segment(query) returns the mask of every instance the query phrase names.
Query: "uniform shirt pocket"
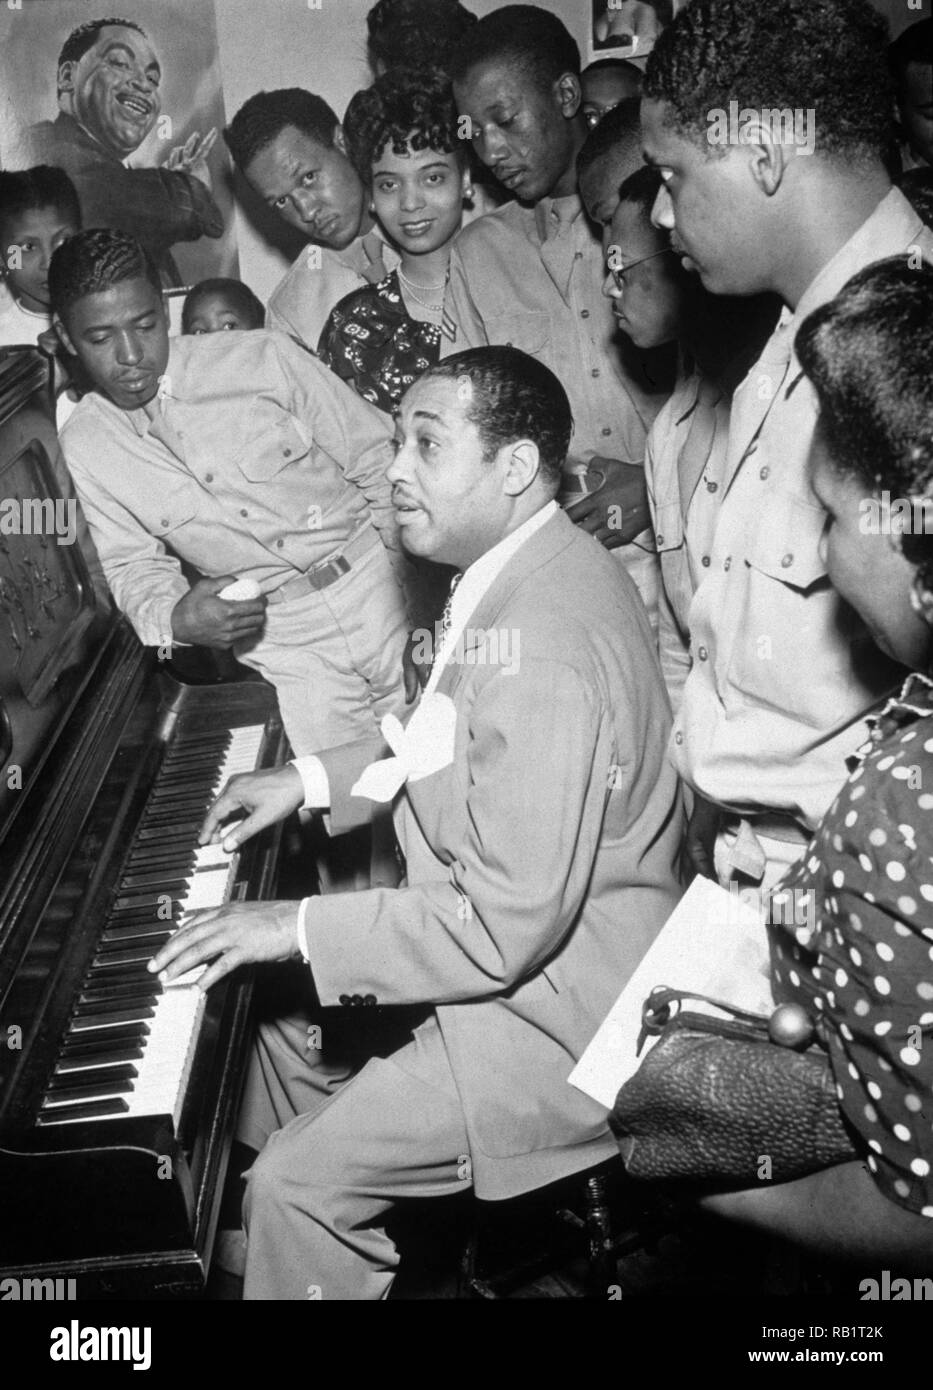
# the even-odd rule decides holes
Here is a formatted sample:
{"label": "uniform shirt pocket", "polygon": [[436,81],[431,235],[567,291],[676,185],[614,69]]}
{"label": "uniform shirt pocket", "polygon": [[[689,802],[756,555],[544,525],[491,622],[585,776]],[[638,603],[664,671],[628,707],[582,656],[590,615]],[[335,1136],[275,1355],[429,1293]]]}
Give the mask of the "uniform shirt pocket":
{"label": "uniform shirt pocket", "polygon": [[487,332],[491,344],[512,346],[535,356],[542,354],[546,351],[552,337],[550,313],[538,311],[504,313],[487,317]]}
{"label": "uniform shirt pocket", "polygon": [[250,440],[235,454],[234,463],[248,481],[262,483],[275,477],[288,467],[307,457],[310,451],[310,444],[299,429],[294,417],[285,411],[260,408],[250,422]]}

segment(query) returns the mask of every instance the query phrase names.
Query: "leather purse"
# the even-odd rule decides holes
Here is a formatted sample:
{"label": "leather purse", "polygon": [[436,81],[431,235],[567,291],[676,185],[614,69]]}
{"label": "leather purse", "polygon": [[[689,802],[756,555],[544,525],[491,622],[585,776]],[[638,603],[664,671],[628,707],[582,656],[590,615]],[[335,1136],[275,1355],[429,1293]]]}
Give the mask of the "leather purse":
{"label": "leather purse", "polygon": [[[783,1005],[768,1019],[717,1001],[661,986],[654,990],[643,1006],[639,1052],[648,1034],[660,1037],[635,1074],[619,1090],[610,1120],[629,1178],[648,1181],[674,1181],[724,1187],[753,1186],[760,1181],[784,1182],[859,1157],[841,1116],[828,1057],[822,1047],[810,1045],[817,1031],[803,1010],[794,1005]],[[707,1001],[731,1016],[724,1019],[680,1008],[690,999]]]}

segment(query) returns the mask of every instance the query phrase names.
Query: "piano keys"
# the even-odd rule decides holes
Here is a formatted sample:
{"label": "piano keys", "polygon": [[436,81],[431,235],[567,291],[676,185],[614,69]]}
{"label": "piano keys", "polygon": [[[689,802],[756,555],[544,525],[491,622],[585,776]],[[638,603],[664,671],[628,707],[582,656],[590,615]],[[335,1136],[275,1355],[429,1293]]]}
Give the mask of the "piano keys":
{"label": "piano keys", "polygon": [[[163,986],[145,965],[186,913],[240,899],[273,897],[278,848],[275,828],[233,854],[196,844],[199,826],[213,798],[233,772],[280,765],[287,749],[271,686],[254,677],[217,684],[188,685],[139,643],[124,621],[101,605],[93,555],[43,536],[0,537],[0,900],[0,1277],[76,1278],[78,1298],[194,1296],[204,1288],[249,1040],[249,982],[234,975],[203,996],[194,978]],[[39,352],[0,353],[0,495],[28,486],[34,495],[57,497],[69,486],[56,447],[45,364]]]}

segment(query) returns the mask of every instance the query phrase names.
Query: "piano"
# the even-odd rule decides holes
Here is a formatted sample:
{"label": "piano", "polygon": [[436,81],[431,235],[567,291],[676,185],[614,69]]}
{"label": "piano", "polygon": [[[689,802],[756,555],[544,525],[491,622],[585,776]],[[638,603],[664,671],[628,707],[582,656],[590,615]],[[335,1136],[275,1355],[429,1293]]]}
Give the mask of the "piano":
{"label": "piano", "polygon": [[204,996],[192,980],[163,987],[145,965],[187,910],[274,895],[279,840],[273,829],[234,854],[196,844],[199,823],[214,796],[233,772],[282,764],[286,745],[272,687],[257,677],[210,684],[192,684],[143,646],[109,603],[85,533],[72,534],[76,511],[57,442],[47,361],[37,350],[0,351],[0,1054],[0,1278],[74,1279],[77,1299],[196,1297],[205,1286],[249,1040],[250,985],[235,974]]}

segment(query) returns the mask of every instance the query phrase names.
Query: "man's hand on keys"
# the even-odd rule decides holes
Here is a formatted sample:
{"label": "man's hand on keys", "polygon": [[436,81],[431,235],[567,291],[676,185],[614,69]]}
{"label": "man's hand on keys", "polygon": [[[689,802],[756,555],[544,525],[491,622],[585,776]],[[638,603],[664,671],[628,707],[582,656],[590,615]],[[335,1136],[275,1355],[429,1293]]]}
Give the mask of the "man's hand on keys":
{"label": "man's hand on keys", "polygon": [[[305,793],[301,778],[295,768],[289,764],[281,768],[237,775],[230,780],[210,808],[199,835],[199,845],[221,843],[226,851],[235,850],[255,834],[284,818],[303,805]],[[227,821],[244,812],[245,817],[228,826]]]}

